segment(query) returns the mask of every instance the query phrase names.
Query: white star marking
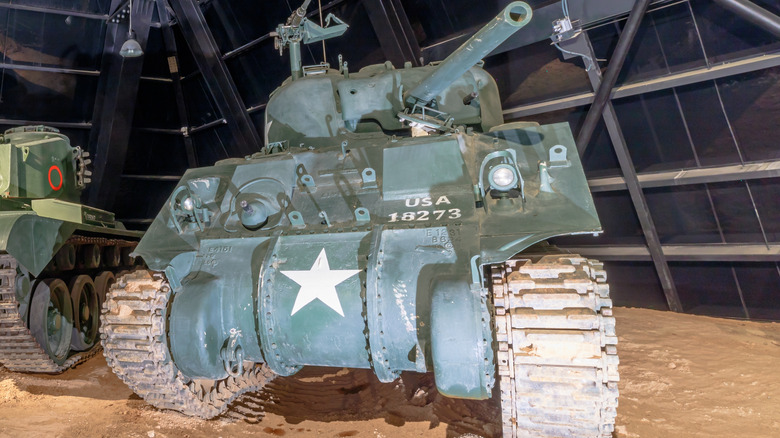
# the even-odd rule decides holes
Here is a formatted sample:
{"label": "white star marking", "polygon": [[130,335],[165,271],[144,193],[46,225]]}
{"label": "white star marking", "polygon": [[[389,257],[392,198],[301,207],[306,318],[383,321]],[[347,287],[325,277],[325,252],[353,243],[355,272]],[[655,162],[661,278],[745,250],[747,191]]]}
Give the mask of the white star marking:
{"label": "white star marking", "polygon": [[291,279],[301,286],[292,309],[291,316],[317,298],[344,318],[344,315],[335,286],[341,283],[359,272],[359,270],[331,270],[327,258],[325,249],[323,248],[310,270],[302,271],[279,271],[284,275]]}

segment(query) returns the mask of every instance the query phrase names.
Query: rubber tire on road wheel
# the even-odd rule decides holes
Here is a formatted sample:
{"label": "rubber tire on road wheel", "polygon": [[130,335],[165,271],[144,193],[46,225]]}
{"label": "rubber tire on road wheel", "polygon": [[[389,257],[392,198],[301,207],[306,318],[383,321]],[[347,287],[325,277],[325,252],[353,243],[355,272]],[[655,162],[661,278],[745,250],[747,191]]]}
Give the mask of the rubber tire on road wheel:
{"label": "rubber tire on road wheel", "polygon": [[135,247],[127,246],[121,248],[121,265],[126,267],[130,267],[134,266],[135,262],[135,257],[130,255],[135,249]]}
{"label": "rubber tire on road wheel", "polygon": [[55,256],[56,269],[63,271],[71,270],[75,267],[76,261],[76,251],[75,247],[71,244],[65,244],[60,248]]}
{"label": "rubber tire on road wheel", "polygon": [[80,247],[79,252],[79,265],[87,269],[92,269],[96,268],[100,266],[101,258],[101,250],[99,245],[93,244],[85,244]]}
{"label": "rubber tire on road wheel", "polygon": [[[95,285],[91,278],[87,275],[79,275],[71,280],[70,285],[70,296],[72,300],[73,308],[73,323],[71,344],[71,348],[76,351],[85,351],[93,347],[99,336],[98,332],[100,313],[99,300]],[[85,311],[89,313],[86,316],[81,313]]]}
{"label": "rubber tire on road wheel", "polygon": [[[67,359],[70,348],[73,316],[72,300],[67,286],[61,279],[46,279],[41,281],[36,285],[30,307],[30,328],[31,332],[41,347],[57,365],[62,365]],[[58,309],[61,316],[60,320],[59,337],[51,340],[49,330],[49,311],[50,305]]]}
{"label": "rubber tire on road wheel", "polygon": [[97,291],[100,307],[101,309],[105,301],[107,293],[111,285],[115,283],[116,279],[115,275],[109,271],[103,271],[96,277],[94,281],[95,285],[95,290]]}
{"label": "rubber tire on road wheel", "polygon": [[110,245],[103,248],[103,262],[104,266],[109,267],[116,267],[120,265],[121,261],[121,252],[119,247],[114,245]]}

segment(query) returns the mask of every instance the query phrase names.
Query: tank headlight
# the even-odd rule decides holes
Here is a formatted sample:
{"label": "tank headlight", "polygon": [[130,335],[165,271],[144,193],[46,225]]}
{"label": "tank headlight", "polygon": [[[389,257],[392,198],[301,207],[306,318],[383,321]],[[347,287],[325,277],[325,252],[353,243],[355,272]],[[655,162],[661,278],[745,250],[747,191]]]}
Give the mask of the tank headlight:
{"label": "tank headlight", "polygon": [[191,197],[187,197],[182,201],[181,205],[184,210],[191,211],[194,209],[194,203],[192,198]]}
{"label": "tank headlight", "polygon": [[515,171],[509,164],[501,164],[490,170],[489,179],[492,190],[507,191],[517,186],[518,179]]}

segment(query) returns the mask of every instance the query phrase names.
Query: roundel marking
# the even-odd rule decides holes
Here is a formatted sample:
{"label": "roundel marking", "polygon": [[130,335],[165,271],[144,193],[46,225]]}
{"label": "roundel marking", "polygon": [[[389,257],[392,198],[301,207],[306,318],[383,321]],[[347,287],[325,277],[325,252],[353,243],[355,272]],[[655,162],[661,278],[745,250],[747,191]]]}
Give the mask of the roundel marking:
{"label": "roundel marking", "polygon": [[[57,165],[52,165],[49,170],[48,173],[48,181],[50,185],[51,188],[56,191],[61,189],[63,184],[63,176],[62,172]],[[59,183],[55,186],[52,179],[52,174],[54,170],[58,175],[59,173]]]}

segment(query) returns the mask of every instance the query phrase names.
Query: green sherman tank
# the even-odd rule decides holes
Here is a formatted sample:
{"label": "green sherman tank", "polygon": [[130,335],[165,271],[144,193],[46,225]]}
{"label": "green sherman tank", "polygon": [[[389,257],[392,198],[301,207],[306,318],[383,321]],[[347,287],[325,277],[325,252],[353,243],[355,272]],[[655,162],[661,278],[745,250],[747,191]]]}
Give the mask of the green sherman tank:
{"label": "green sherman tank", "polygon": [[504,436],[611,436],[617,405],[617,340],[603,265],[540,243],[554,236],[602,231],[568,124],[504,123],[496,82],[480,66],[480,60],[533,17],[529,5],[515,1],[443,62],[425,67],[396,69],[389,62],[350,72],[346,63],[333,70],[326,65],[301,67],[299,46],[343,33],[347,25],[329,15],[325,29],[305,19],[305,5],[276,30],[278,48],[291,50],[291,77],[271,95],[265,114],[265,148],[257,154],[187,171],[135,251],[153,269],[124,276],[112,287],[102,313],[104,354],[116,374],[152,405],[206,418],[221,414],[242,392],[258,390],[273,376],[289,376],[308,365],[372,369],[381,382],[393,382],[404,371],[433,372],[439,393],[453,398],[500,400]]}
{"label": "green sherman tank", "polygon": [[99,310],[108,288],[119,270],[130,267],[134,261],[130,254],[142,234],[126,230],[111,213],[79,204],[80,193],[89,182],[88,153],[70,145],[69,139],[54,128],[42,126],[29,126],[10,129],[0,136],[0,364],[13,371],[49,373],[58,373],[86,359],[99,348],[98,340]]}

